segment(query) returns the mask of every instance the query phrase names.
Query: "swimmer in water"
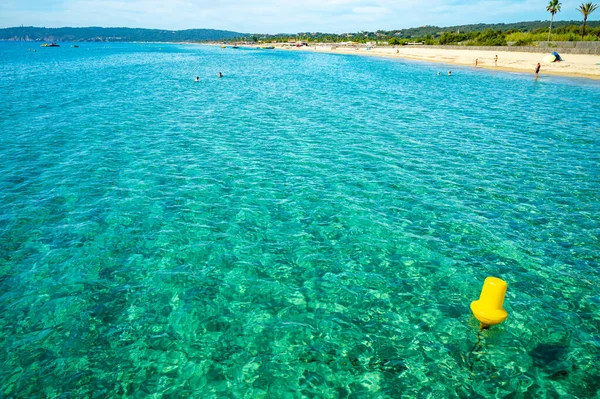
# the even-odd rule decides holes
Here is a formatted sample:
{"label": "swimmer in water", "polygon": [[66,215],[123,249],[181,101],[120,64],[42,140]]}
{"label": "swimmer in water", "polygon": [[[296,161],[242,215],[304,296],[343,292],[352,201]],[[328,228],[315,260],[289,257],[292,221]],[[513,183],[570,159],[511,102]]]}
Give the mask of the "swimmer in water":
{"label": "swimmer in water", "polygon": [[224,76],[222,74],[220,71],[218,77],[220,78]]}
{"label": "swimmer in water", "polygon": [[195,82],[199,82],[199,77],[198,75],[195,79]]}

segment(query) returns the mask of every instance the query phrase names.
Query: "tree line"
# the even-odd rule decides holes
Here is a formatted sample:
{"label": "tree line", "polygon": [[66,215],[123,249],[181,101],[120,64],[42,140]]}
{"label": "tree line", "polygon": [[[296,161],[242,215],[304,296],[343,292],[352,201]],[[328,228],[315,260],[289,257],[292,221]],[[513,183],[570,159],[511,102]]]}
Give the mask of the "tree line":
{"label": "tree line", "polygon": [[144,42],[201,42],[205,41],[246,42],[293,42],[297,41],[335,43],[345,42],[362,43],[388,43],[394,45],[399,45],[415,42],[427,44],[455,44],[485,46],[496,45],[530,45],[534,42],[550,40],[557,41],[600,41],[600,21],[586,21],[590,14],[597,9],[597,5],[590,3],[582,4],[579,9],[583,16],[583,24],[577,21],[553,21],[554,15],[560,11],[561,5],[559,0],[550,0],[547,10],[551,15],[550,27],[546,21],[534,21],[503,24],[477,24],[446,27],[428,26],[406,29],[370,32],[364,31],[340,34],[315,32],[270,35],[260,34],[247,34],[229,31],[206,29],[195,29],[175,31],[148,29],[91,27],[87,28],[56,28],[20,27],[0,29],[0,40],[77,42],[94,41],[129,42],[135,41]]}
{"label": "tree line", "polygon": [[[597,9],[598,5],[590,2],[581,4],[577,9],[582,15],[584,23],[580,26],[578,21],[562,21],[554,23],[554,17],[561,9],[561,4],[559,0],[550,0],[545,10],[551,14],[550,24],[547,29],[544,21],[534,21],[503,24],[477,24],[453,26],[444,28],[433,26],[387,31],[365,32],[339,34],[323,33],[301,33],[293,35],[261,35],[260,40],[266,42],[275,42],[300,40],[310,42],[323,42],[338,43],[342,42],[365,43],[373,42],[394,45],[400,45],[417,42],[429,45],[461,44],[478,46],[529,45],[537,41],[600,41],[600,21],[587,22],[589,15]],[[259,41],[258,37],[254,34],[250,40]],[[555,30],[552,34],[553,22]],[[547,32],[547,38],[543,37]]]}
{"label": "tree line", "polygon": [[0,29],[0,40],[29,41],[87,42],[92,41],[103,42],[107,41],[114,42],[174,42],[211,41],[229,39],[242,36],[244,33],[209,29],[169,30],[126,28],[108,28],[96,27],[74,28],[70,27],[58,28],[32,27],[14,27]]}
{"label": "tree line", "polygon": [[310,32],[294,34],[262,35],[254,35],[239,37],[232,40],[245,41],[278,42],[289,42],[300,41],[320,43],[340,43],[344,42],[363,43],[388,43],[392,45],[400,45],[417,42],[429,45],[441,45],[456,44],[480,46],[530,45],[534,42],[550,40],[557,41],[600,41],[600,21],[587,21],[585,32],[578,21],[554,21],[551,33],[547,21],[532,21],[506,24],[482,24],[464,25],[441,28],[433,26],[387,31],[381,30],[373,32],[362,31],[355,33],[334,34],[330,33]]}

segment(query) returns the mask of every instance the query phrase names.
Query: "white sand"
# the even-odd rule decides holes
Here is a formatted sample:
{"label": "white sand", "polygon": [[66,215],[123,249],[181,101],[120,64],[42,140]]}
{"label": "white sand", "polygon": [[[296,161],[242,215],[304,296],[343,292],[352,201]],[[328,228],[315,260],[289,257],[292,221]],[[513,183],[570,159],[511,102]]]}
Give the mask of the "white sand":
{"label": "white sand", "polygon": [[[431,48],[424,46],[411,46],[379,47],[368,50],[363,46],[357,49],[353,47],[337,46],[328,45],[313,45],[299,48],[279,45],[275,47],[296,51],[302,51],[325,52],[401,58],[458,65],[475,66],[475,60],[478,59],[478,67],[508,71],[534,73],[537,62],[541,63],[540,75],[547,74],[584,77],[596,79],[600,79],[600,55],[561,54],[564,62],[545,63],[544,58],[551,53],[552,49],[545,53],[487,51],[468,49],[463,50]],[[498,56],[497,67],[493,61],[496,55]]]}

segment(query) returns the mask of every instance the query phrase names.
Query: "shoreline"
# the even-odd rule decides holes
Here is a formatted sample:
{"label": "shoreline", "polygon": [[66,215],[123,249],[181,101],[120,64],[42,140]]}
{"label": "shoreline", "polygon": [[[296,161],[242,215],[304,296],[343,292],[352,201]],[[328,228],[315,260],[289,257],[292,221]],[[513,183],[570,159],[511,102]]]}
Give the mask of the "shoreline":
{"label": "shoreline", "polygon": [[[535,69],[537,62],[541,64],[540,76],[547,75],[583,78],[595,80],[600,80],[600,56],[585,54],[564,54],[562,62],[545,63],[544,59],[551,51],[544,53],[534,52],[500,51],[461,49],[451,49],[429,48],[425,46],[417,46],[375,47],[368,50],[364,46],[354,47],[319,44],[312,46],[295,47],[279,43],[277,44],[267,44],[278,50],[296,51],[367,56],[437,63],[475,68],[475,59],[479,60],[477,68],[503,72],[535,74]],[[494,58],[497,54],[499,62],[494,66]],[[240,47],[256,47],[258,45],[240,45]]]}

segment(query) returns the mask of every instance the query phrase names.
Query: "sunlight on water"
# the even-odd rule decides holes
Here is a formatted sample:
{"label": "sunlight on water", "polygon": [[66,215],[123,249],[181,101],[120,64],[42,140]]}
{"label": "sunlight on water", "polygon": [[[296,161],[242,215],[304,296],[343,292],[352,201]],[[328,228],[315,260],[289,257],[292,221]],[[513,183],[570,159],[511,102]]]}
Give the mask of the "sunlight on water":
{"label": "sunlight on water", "polygon": [[[599,261],[600,257],[600,85],[595,81],[499,73],[453,67],[453,77],[436,74],[449,66],[337,55],[148,44],[96,44],[26,51],[35,44],[0,43],[0,259],[1,397],[301,398],[306,397],[396,398],[401,397],[594,397],[600,389]],[[505,306],[510,316],[505,323],[483,332],[477,345],[478,323],[468,310],[488,275],[502,277],[509,285]]]}

